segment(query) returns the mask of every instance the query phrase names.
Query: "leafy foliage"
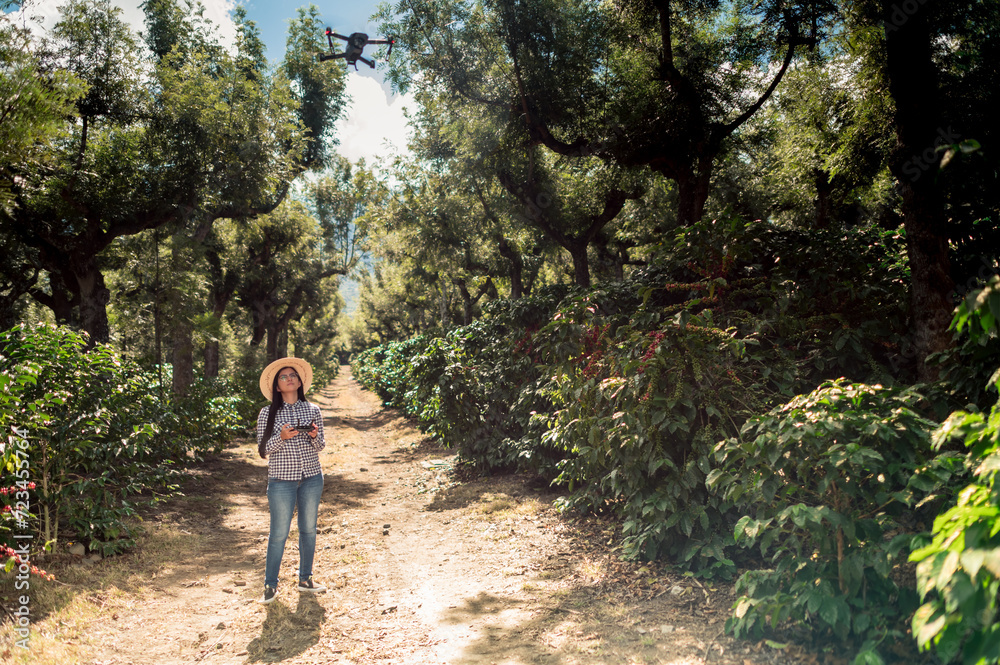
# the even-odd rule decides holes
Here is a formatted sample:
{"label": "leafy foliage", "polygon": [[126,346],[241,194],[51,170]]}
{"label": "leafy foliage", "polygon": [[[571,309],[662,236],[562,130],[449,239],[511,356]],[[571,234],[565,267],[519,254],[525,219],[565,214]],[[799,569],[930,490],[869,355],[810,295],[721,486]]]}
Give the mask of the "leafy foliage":
{"label": "leafy foliage", "polygon": [[137,503],[174,489],[179,467],[207,451],[219,449],[223,441],[240,429],[239,409],[231,398],[219,398],[215,389],[207,386],[180,402],[164,399],[155,378],[117,355],[109,346],[99,346],[85,352],[86,338],[66,328],[42,325],[32,328],[23,325],[0,334],[0,390],[4,395],[0,413],[9,448],[18,440],[27,442],[22,452],[27,465],[16,466],[7,456],[1,486],[11,477],[36,483],[31,505],[38,507],[35,526],[46,542],[59,539],[60,528],[89,543],[91,549],[108,555],[134,546],[134,533],[129,518],[135,516]]}
{"label": "leafy foliage", "polygon": [[[948,662],[960,655],[964,663],[986,664],[1000,662],[1000,510],[1000,487],[997,483],[997,473],[1000,468],[1000,406],[994,405],[989,414],[976,411],[956,411],[934,433],[934,445],[940,448],[956,438],[967,446],[974,481],[959,492],[957,503],[934,519],[933,540],[910,555],[917,563],[917,588],[924,602],[912,618],[913,633],[921,649],[934,649],[942,661]],[[959,307],[952,325],[960,332],[967,331],[972,339],[995,337],[1000,327],[1000,277],[994,277],[985,288],[971,294]],[[989,382],[1000,392],[1000,372],[998,368]]]}
{"label": "leafy foliage", "polygon": [[731,542],[720,527],[727,508],[707,493],[705,485],[714,443],[759,409],[761,396],[748,388],[740,374],[745,345],[734,329],[724,330],[714,323],[710,309],[697,314],[641,308],[633,314],[597,318],[600,299],[584,296],[561,308],[560,315],[542,331],[556,361],[549,372],[555,409],[544,440],[562,453],[557,480],[572,489],[564,505],[598,511],[610,505],[622,516],[625,554],[653,558],[666,554],[699,569],[709,563],[729,569],[734,565],[722,549]]}
{"label": "leafy foliage", "polygon": [[964,469],[960,457],[950,454],[934,458],[929,436],[935,424],[918,413],[923,397],[913,389],[893,389],[838,380],[829,382],[745,424],[740,438],[727,439],[718,445],[719,466],[710,473],[709,486],[746,512],[733,529],[737,542],[744,547],[759,545],[761,555],[769,558],[770,569],[745,573],[736,584],[742,594],[726,627],[737,635],[759,636],[764,629],[790,624],[822,626],[841,640],[856,638],[864,651],[871,651],[880,639],[902,637],[900,621],[907,619],[917,604],[914,590],[899,582],[898,568],[906,559],[921,514],[912,510]]}
{"label": "leafy foliage", "polygon": [[[892,307],[882,307],[882,323],[871,323],[859,309],[859,300],[895,297],[894,242],[872,242],[864,259],[845,253],[842,233],[816,233],[812,249],[795,253],[796,233],[734,221],[699,224],[680,233],[662,266],[635,272],[630,280],[589,290],[548,289],[517,300],[491,303],[480,321],[434,337],[428,335],[372,350],[355,360],[356,375],[391,404],[417,416],[425,430],[459,451],[465,462],[483,471],[518,467],[534,471],[570,492],[562,501],[564,508],[613,513],[621,519],[624,550],[630,557],[667,557],[709,575],[734,570],[732,530],[741,498],[710,492],[705,482],[715,466],[716,442],[737,436],[743,423],[778,402],[780,397],[845,371],[864,376],[886,376],[887,353],[876,359],[869,339],[891,337],[902,319]],[[860,263],[879,265],[883,266],[861,293],[853,281]]]}

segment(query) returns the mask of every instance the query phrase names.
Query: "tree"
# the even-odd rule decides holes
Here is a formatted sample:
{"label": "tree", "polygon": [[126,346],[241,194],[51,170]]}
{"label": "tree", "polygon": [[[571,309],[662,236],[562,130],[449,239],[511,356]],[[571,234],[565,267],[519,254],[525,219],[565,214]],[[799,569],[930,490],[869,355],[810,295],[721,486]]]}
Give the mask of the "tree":
{"label": "tree", "polygon": [[[216,218],[256,215],[274,209],[287,194],[290,182],[305,168],[323,164],[343,85],[343,71],[328,64],[310,63],[320,48],[315,9],[303,12],[291,27],[295,49],[288,57],[298,63],[287,72],[268,74],[257,29],[238,11],[237,55],[233,56],[212,41],[210,26],[178,2],[167,0],[146,3],[148,36],[156,60],[145,68],[139,45],[108,0],[72,0],[63,10],[50,47],[49,70],[72,72],[88,84],[88,94],[77,102],[76,117],[65,122],[70,138],[57,146],[55,168],[36,171],[9,183],[17,206],[0,220],[3,230],[37,253],[38,265],[48,272],[48,286],[31,292],[36,299],[52,308],[59,320],[79,324],[90,333],[92,343],[109,339],[106,305],[110,296],[97,257],[115,238],[190,219],[197,220],[199,237]],[[302,37],[312,30],[318,34],[310,43]]]}
{"label": "tree", "polygon": [[363,158],[355,165],[342,156],[338,155],[329,160],[329,164],[323,175],[305,185],[303,198],[311,213],[321,225],[323,242],[319,251],[325,253],[327,259],[342,266],[348,270],[360,260],[367,247],[366,226],[359,221],[370,210],[374,210],[384,205],[387,194],[384,187],[376,180],[375,175],[365,164]]}
{"label": "tree", "polygon": [[678,183],[678,219],[683,226],[700,221],[709,192],[714,162],[731,136],[760,109],[778,85],[800,46],[812,44],[830,7],[825,2],[687,3],[664,0],[628,0],[612,5],[573,0],[452,2],[406,2],[398,19],[384,21],[383,30],[397,35],[411,58],[392,65],[389,74],[399,88],[415,84],[431,87],[445,97],[460,97],[501,119],[506,131],[528,146],[542,146],[565,158],[595,157],[624,166],[646,166]]}
{"label": "tree", "polygon": [[[949,328],[953,306],[951,296],[954,286],[950,268],[945,214],[940,190],[934,181],[943,154],[935,150],[941,144],[958,142],[941,135],[941,101],[939,95],[937,69],[933,60],[933,41],[939,36],[932,30],[935,1],[917,5],[915,13],[896,27],[892,17],[897,5],[883,0],[880,7],[886,24],[886,73],[895,108],[893,122],[898,142],[890,165],[900,187],[902,211],[911,271],[911,294],[915,344],[921,357],[949,348],[952,344]],[[930,155],[926,169],[913,168],[925,155]],[[919,365],[923,379],[930,378],[924,362]]]}
{"label": "tree", "polygon": [[[63,119],[72,113],[77,100],[84,94],[85,84],[69,71],[57,71],[41,76],[42,58],[29,30],[16,24],[7,12],[12,3],[4,1],[0,18],[0,99],[0,210],[4,216],[12,215],[17,202],[13,185],[35,171],[52,168],[54,158],[53,143],[65,139],[68,129]],[[41,271],[36,250],[23,245],[13,231],[0,226],[0,329],[7,329],[17,322],[20,299],[36,285]]]}
{"label": "tree", "polygon": [[414,266],[408,262],[380,261],[364,267],[358,276],[360,286],[358,305],[354,317],[359,324],[351,332],[353,350],[358,350],[390,341],[403,340],[425,331],[445,326],[458,318],[455,289],[449,282],[430,278],[427,274],[413,271]]}
{"label": "tree", "polygon": [[325,240],[323,228],[302,203],[294,200],[283,203],[272,213],[248,220],[241,224],[230,224],[228,229],[230,251],[239,252],[245,257],[240,271],[241,277],[236,291],[241,307],[250,315],[252,323],[251,346],[258,346],[263,340],[268,361],[279,358],[285,351],[288,329],[291,322],[302,317],[306,310],[312,309],[314,318],[320,314],[316,310],[331,305],[324,282],[333,276],[346,274],[350,267],[331,257],[329,250],[324,250]]}
{"label": "tree", "polygon": [[[978,155],[978,147],[996,143],[992,117],[996,102],[996,57],[1000,50],[995,28],[1000,24],[1000,10],[996,2],[964,3],[953,0],[932,0],[904,5],[884,0],[849,4],[849,23],[864,54],[867,66],[888,93],[890,125],[895,138],[887,162],[897,185],[899,209],[906,237],[909,268],[913,353],[921,379],[934,379],[934,371],[926,364],[927,356],[951,347],[952,335],[948,328],[957,294],[956,280],[975,285],[985,264],[989,272],[996,270],[997,253],[986,248],[996,246],[997,233],[996,158]],[[954,259],[961,261],[958,270],[951,265]]]}
{"label": "tree", "polygon": [[0,62],[4,63],[0,71],[0,208],[5,209],[14,204],[10,184],[13,179],[35,169],[45,168],[51,165],[50,142],[64,135],[67,129],[63,120],[69,114],[85,90],[84,83],[69,70],[46,72],[44,76],[37,75],[42,68],[41,57],[28,29],[15,23],[6,12],[12,3],[3,1],[0,6]]}
{"label": "tree", "polygon": [[[882,90],[876,88],[859,57],[843,51],[838,44],[827,44],[824,52],[797,66],[787,74],[783,84],[759,116],[760,134],[766,136],[765,145],[741,147],[737,161],[750,161],[764,169],[754,169],[761,180],[756,193],[765,203],[769,219],[788,225],[822,229],[881,222],[886,208],[891,205],[891,177],[886,162],[893,140],[888,124],[888,103]],[[745,192],[755,188],[744,181],[733,184]]]}
{"label": "tree", "polygon": [[[416,123],[415,147],[419,156],[431,161],[451,178],[466,182],[473,180],[499,183],[509,200],[505,217],[512,218],[508,225],[523,228],[533,228],[564,249],[572,260],[574,281],[581,286],[590,286],[589,250],[603,231],[624,208],[626,202],[640,197],[643,189],[632,175],[589,156],[566,159],[524,141],[524,136],[516,132],[491,145],[498,133],[504,132],[503,118],[490,113],[480,113],[475,102],[470,103],[462,97],[435,97],[432,88],[416,94],[421,106]],[[502,233],[494,241],[510,255],[512,245]],[[503,226],[494,208],[486,213],[498,230]]]}

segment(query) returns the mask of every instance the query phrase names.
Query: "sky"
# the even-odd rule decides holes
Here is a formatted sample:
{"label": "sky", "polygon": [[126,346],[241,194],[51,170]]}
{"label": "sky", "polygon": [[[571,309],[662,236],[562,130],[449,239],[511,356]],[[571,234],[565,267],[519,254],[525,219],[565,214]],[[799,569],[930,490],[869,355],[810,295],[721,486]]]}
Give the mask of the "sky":
{"label": "sky", "polygon": [[[348,68],[347,93],[351,100],[345,119],[338,128],[340,143],[339,152],[352,161],[364,156],[369,166],[377,166],[377,157],[390,157],[397,151],[406,149],[407,131],[403,108],[413,100],[408,96],[393,95],[390,86],[384,81],[378,66],[375,71],[360,63],[357,72],[353,68]],[[284,52],[288,19],[297,15],[297,9],[305,3],[258,0],[244,0],[243,5],[247,10],[249,18],[257,23],[264,41],[268,48],[268,58],[273,61],[280,59]],[[340,34],[365,33],[371,38],[379,38],[378,25],[370,19],[376,11],[379,0],[317,0],[312,3],[317,6],[327,26]],[[338,50],[342,50],[343,42],[335,40]],[[225,0],[208,0],[222,5]],[[368,47],[373,53],[377,47]]]}
{"label": "sky", "polygon": [[[406,149],[407,127],[403,109],[408,104],[412,105],[412,97],[392,94],[390,87],[384,80],[378,67],[374,71],[362,64],[357,71],[349,67],[346,90],[349,100],[345,115],[338,125],[339,152],[353,162],[364,157],[369,166],[377,166],[379,158],[391,157]],[[256,22],[267,48],[268,59],[274,64],[283,57],[289,19],[297,15],[297,9],[307,3],[260,0],[240,0],[250,19]],[[377,25],[369,19],[376,11],[378,0],[314,0],[326,25],[343,35],[361,31],[373,38],[380,37]],[[232,0],[200,0],[206,9],[205,16],[220,28],[223,41],[231,41],[235,33],[230,16],[235,4]],[[33,0],[24,3],[31,15],[40,17],[43,25],[49,28],[54,23],[58,8],[65,0]],[[112,0],[113,4],[123,9],[123,18],[138,31],[143,30],[143,13],[139,7],[142,0]],[[335,40],[339,48],[343,43]]]}

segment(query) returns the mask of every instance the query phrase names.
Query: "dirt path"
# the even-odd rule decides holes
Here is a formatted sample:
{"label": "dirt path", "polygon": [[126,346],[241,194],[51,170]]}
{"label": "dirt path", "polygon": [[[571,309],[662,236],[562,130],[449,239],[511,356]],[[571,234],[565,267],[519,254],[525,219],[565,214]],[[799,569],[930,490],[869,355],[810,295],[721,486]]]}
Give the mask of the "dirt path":
{"label": "dirt path", "polygon": [[326,479],[320,511],[315,577],[331,588],[325,594],[299,594],[292,589],[298,560],[294,526],[286,548],[277,602],[259,605],[267,534],[266,471],[251,442],[226,451],[185,488],[185,498],[170,502],[151,527],[150,541],[168,553],[166,561],[149,550],[128,563],[142,578],[123,590],[103,592],[110,616],[85,632],[97,664],[249,663],[580,664],[613,663],[772,663],[788,656],[765,646],[730,640],[720,633],[731,599],[726,590],[705,588],[695,581],[621,561],[607,549],[608,536],[597,523],[564,519],[549,507],[554,496],[528,486],[520,476],[456,484],[449,471],[453,456],[426,442],[407,422],[357,386],[345,366],[335,384],[310,396],[323,408],[328,446],[321,456]]}

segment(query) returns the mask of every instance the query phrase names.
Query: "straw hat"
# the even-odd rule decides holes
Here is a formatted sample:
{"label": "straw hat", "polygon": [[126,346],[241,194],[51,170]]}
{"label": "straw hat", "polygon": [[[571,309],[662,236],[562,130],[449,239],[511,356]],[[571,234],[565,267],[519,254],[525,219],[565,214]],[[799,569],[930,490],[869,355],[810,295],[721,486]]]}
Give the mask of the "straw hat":
{"label": "straw hat", "polygon": [[299,376],[303,389],[303,393],[308,392],[311,384],[312,376],[312,369],[309,363],[302,359],[293,357],[286,357],[274,361],[265,367],[260,377],[260,388],[262,393],[267,400],[272,400],[272,388],[275,377],[282,368],[289,367],[293,368]]}

